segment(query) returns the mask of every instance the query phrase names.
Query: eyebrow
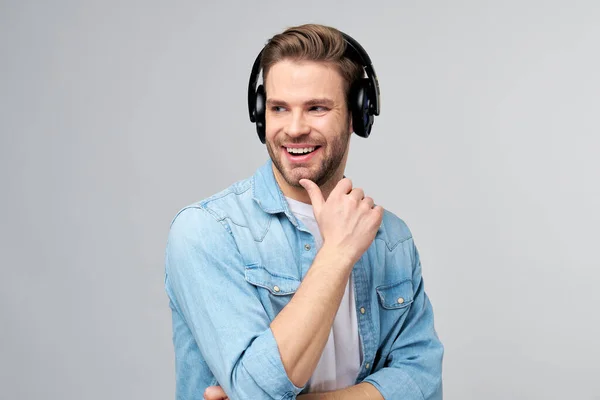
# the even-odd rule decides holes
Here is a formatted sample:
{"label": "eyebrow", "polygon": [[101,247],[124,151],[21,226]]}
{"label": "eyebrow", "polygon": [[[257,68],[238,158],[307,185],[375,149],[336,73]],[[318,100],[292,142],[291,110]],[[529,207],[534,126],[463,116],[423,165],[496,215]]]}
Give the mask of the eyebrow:
{"label": "eyebrow", "polygon": [[[312,99],[305,102],[304,101],[304,106],[308,106],[323,105],[329,107],[333,107],[334,103],[335,102],[331,99],[327,98],[319,98],[315,99]],[[266,103],[268,107],[269,106],[282,105],[287,105],[286,101],[275,99],[268,99]]]}

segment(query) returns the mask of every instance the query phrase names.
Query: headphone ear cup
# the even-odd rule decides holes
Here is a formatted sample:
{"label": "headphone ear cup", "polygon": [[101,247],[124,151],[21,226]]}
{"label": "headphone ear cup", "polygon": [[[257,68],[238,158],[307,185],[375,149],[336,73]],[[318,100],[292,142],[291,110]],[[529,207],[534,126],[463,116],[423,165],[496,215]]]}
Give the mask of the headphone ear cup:
{"label": "headphone ear cup", "polygon": [[370,133],[374,118],[369,111],[368,87],[368,83],[366,79],[361,79],[353,85],[350,94],[349,102],[351,107],[352,119],[353,127],[354,131],[358,136],[366,138],[370,135]]}
{"label": "headphone ear cup", "polygon": [[265,143],[265,135],[266,137],[265,128],[265,119],[266,97],[265,91],[263,85],[259,85],[256,91],[256,97],[254,113],[257,132],[259,138],[264,145]]}

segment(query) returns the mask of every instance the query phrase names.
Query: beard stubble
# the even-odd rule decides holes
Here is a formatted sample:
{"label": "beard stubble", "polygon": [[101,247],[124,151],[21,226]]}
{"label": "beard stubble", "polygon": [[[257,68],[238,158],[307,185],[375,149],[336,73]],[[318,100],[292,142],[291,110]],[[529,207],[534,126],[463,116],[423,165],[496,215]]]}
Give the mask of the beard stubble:
{"label": "beard stubble", "polygon": [[[302,187],[299,183],[299,179],[310,179],[321,187],[329,181],[338,169],[346,153],[351,133],[349,133],[349,123],[344,128],[327,146],[329,154],[322,157],[319,167],[314,172],[310,169],[308,174],[296,173],[300,169],[308,169],[307,167],[301,166],[290,169],[285,167],[282,157],[285,157],[280,150],[282,148],[280,142],[274,144],[269,141],[266,144],[267,150],[274,165],[288,185],[295,187]],[[289,144],[306,142],[306,138],[301,138],[293,141],[288,141]],[[324,147],[322,144],[320,151],[324,152]]]}

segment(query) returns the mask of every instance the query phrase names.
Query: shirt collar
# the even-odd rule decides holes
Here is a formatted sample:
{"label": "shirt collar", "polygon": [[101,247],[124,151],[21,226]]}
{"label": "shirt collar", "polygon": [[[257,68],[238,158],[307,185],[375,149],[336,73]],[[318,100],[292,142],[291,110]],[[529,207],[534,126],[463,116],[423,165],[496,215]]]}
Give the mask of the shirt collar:
{"label": "shirt collar", "polygon": [[272,160],[270,159],[258,169],[252,178],[253,199],[264,212],[271,214],[284,212],[292,223],[297,226],[297,221],[295,217],[291,212],[288,204],[280,187],[275,178],[273,170]]}

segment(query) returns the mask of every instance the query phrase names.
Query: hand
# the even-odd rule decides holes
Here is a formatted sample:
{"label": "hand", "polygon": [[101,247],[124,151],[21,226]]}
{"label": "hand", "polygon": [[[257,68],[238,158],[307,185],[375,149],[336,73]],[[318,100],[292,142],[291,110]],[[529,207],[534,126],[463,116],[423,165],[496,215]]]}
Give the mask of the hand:
{"label": "hand", "polygon": [[223,390],[220,386],[208,386],[204,393],[204,399],[207,400],[227,400],[229,399]]}
{"label": "hand", "polygon": [[359,188],[353,188],[351,179],[345,178],[338,182],[325,202],[320,188],[313,182],[307,179],[302,179],[298,182],[306,189],[313,205],[313,211],[323,239],[323,247],[327,246],[335,249],[345,255],[350,257],[351,265],[354,265],[371,244],[383,219],[383,207],[375,206],[372,198],[364,196],[364,191]]}

